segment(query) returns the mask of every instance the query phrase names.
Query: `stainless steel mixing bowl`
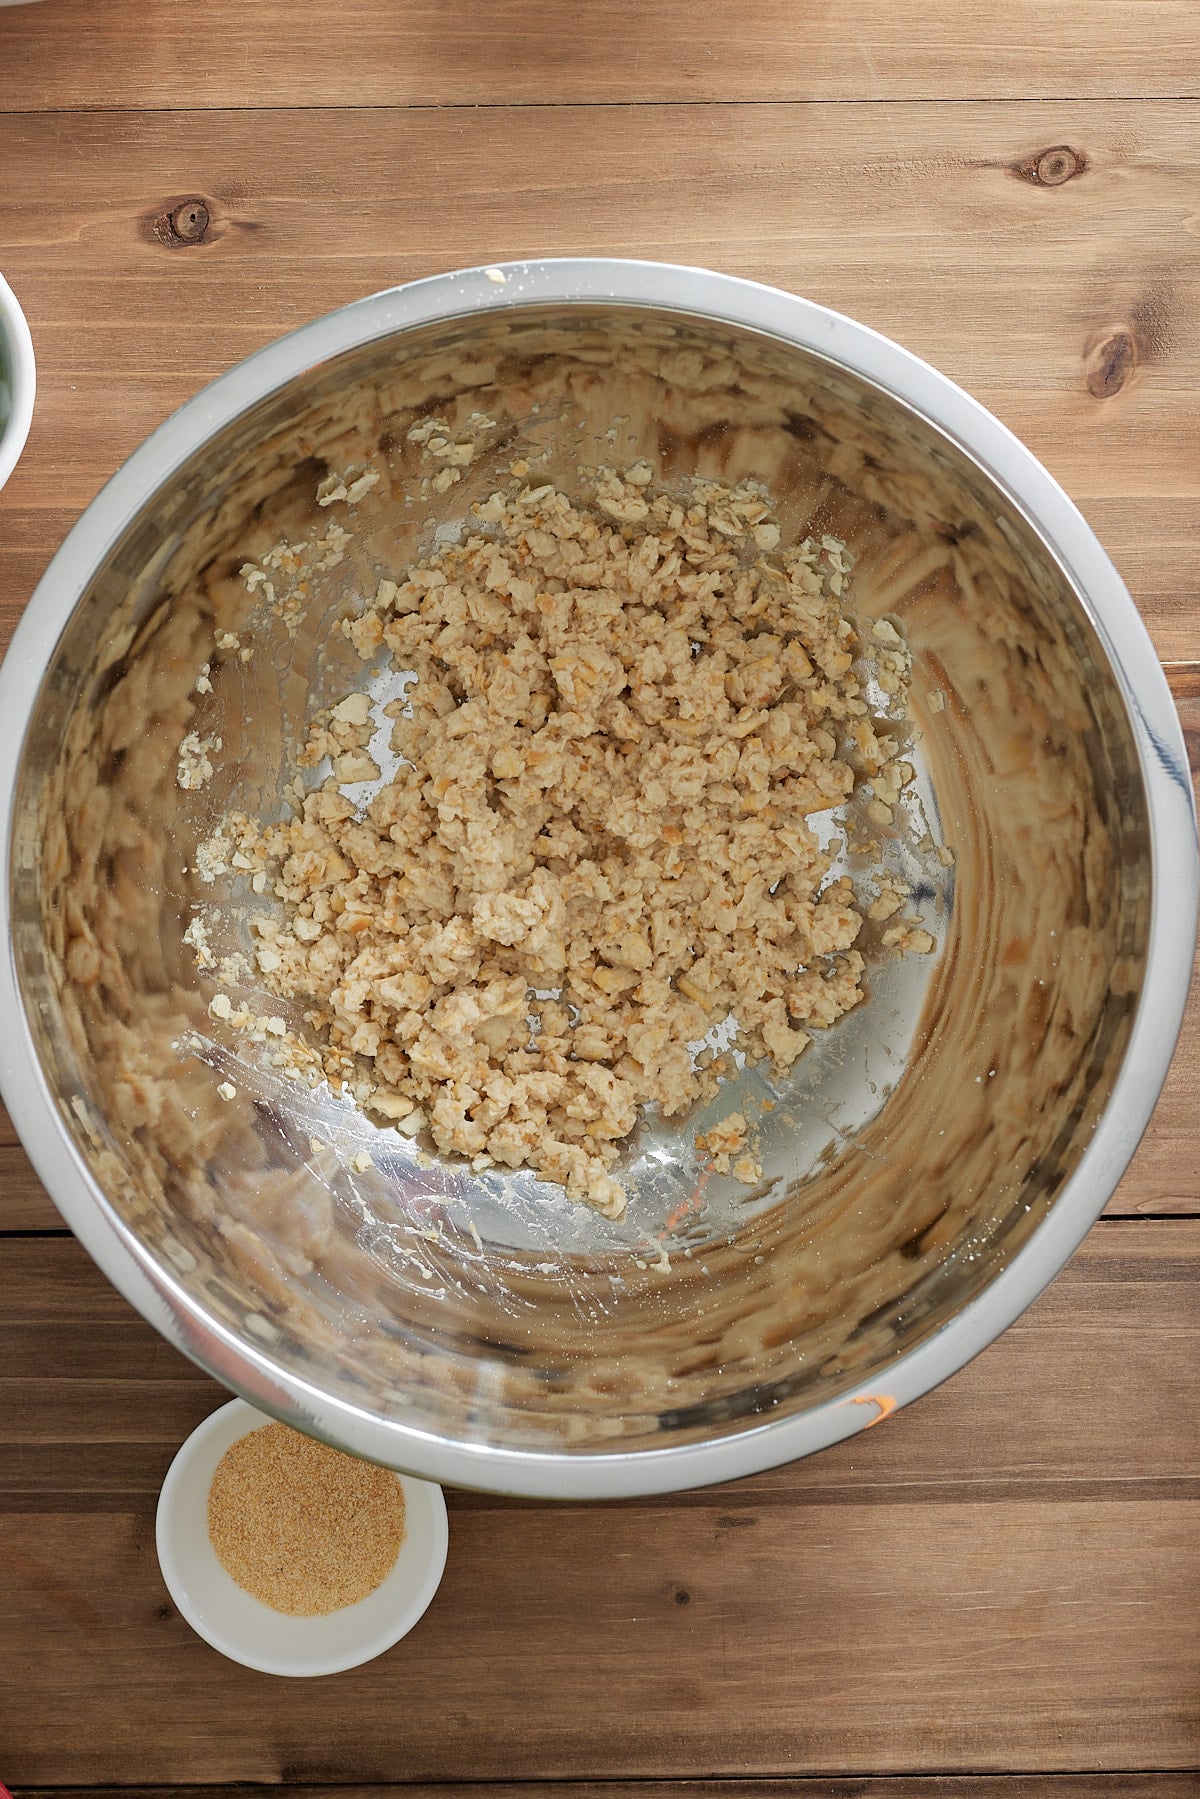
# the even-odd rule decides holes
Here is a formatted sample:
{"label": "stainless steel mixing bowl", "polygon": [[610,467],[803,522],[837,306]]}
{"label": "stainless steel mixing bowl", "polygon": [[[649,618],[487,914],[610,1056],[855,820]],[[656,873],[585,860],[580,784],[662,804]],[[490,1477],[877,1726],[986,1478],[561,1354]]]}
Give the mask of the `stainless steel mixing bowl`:
{"label": "stainless steel mixing bowl", "polygon": [[[1017,440],[949,381],[875,333],[794,297],[699,270],[577,260],[462,272],[373,296],[272,345],[198,395],[133,455],[77,525],[37,589],[0,676],[3,970],[0,974],[0,1074],[7,1103],[45,1185],[98,1264],[170,1341],[261,1407],[361,1454],[440,1480],[561,1498],[629,1494],[716,1481],[787,1460],[846,1436],[955,1371],[1017,1316],[1062,1264],[1107,1201],[1145,1126],[1172,1053],[1188,983],[1196,913],[1195,821],[1180,729],[1150,643],[1120,579],[1075,508]],[[212,985],[181,940],[195,905],[214,899],[197,870],[196,845],[229,806],[274,815],[309,713],[365,673],[331,623],[368,582],[461,527],[464,511],[520,452],[572,485],[580,464],[650,458],[668,480],[691,473],[768,479],[786,531],[836,530],[856,552],[859,613],[902,617],[912,645],[915,799],[878,853],[910,879],[940,947],[935,958],[871,959],[871,1000],[824,1036],[783,1083],[745,1068],[712,1114],[673,1125],[647,1118],[625,1156],[629,1217],[615,1225],[524,1174],[474,1173],[366,1120],[347,1100],[285,1080],[258,1044],[235,1041],[208,1017]],[[291,618],[247,593],[236,569],[278,535],[318,533],[317,478],[370,456],[387,470],[386,492],[345,558]],[[486,452],[457,486],[418,503],[413,419],[486,415]],[[693,1132],[734,1105],[761,1103],[762,1186],[701,1179]],[[175,780],[180,741],[191,729],[223,739],[210,785],[184,793]],[[246,899],[229,889],[222,953],[244,942]],[[214,651],[214,633],[237,632],[253,656]]]}

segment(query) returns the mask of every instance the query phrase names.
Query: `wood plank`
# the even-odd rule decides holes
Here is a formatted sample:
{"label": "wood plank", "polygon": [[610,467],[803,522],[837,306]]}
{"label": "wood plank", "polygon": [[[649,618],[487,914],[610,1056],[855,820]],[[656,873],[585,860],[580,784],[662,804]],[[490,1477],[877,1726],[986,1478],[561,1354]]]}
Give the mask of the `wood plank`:
{"label": "wood plank", "polygon": [[[1106,532],[1164,657],[1200,657],[1200,619],[1192,599],[1200,498],[1194,395],[1200,383],[1200,239],[1190,226],[1200,208],[1200,140],[1194,103],[1115,103],[593,108],[407,111],[9,115],[0,119],[0,235],[7,272],[29,312],[41,361],[41,397],[28,452],[0,501],[0,643],[69,520],[144,435],[205,380],[287,328],[371,290],[447,267],[526,254],[619,254],[703,263],[805,292],[892,334],[966,384],[1024,437]],[[1134,339],[1136,368],[1120,392],[1100,400],[1088,389],[1088,352],[1118,329]],[[203,196],[213,218],[204,242],[170,250],[154,237],[152,221],[169,199]],[[1052,189],[1013,174],[1041,149],[1066,142],[1087,160],[1079,175]],[[5,32],[18,12],[63,21],[70,0],[6,13]]]}
{"label": "wood plank", "polygon": [[[674,1780],[577,1780],[537,1783],[536,1799],[966,1799],[1126,1799],[1193,1799],[1200,1791],[1200,1774],[1158,1772],[1146,1773],[1090,1774],[871,1776],[830,1780],[826,1777],[705,1778]],[[274,1785],[270,1799],[533,1799],[530,1786],[488,1782],[402,1784]],[[138,1799],[214,1799],[213,1787],[172,1785],[168,1787],[23,1787],[15,1799],[123,1799],[136,1793]],[[231,1785],[221,1788],[222,1799],[263,1799],[260,1786]]]}
{"label": "wood plank", "polygon": [[1200,1214],[1200,1122],[1197,1118],[1197,1096],[1200,1091],[1200,948],[1194,966],[1191,992],[1175,1057],[1145,1135],[1129,1169],[1105,1211],[1107,1216]]}
{"label": "wood plank", "polygon": [[65,1230],[64,1222],[40,1182],[24,1150],[16,1143],[9,1145],[0,1144],[0,1232]]}
{"label": "wood plank", "polygon": [[[1167,1215],[1200,1215],[1200,1139],[1195,1120],[1195,1095],[1200,1089],[1200,948],[1198,944],[1193,989],[1172,1067],[1146,1134],[1130,1168],[1106,1210],[1108,1216]],[[0,1105],[0,1232],[22,1230],[63,1230],[63,1220],[42,1187],[19,1143],[11,1119]],[[1168,664],[1166,673],[1182,720],[1194,779],[1200,782],[1200,664]]]}
{"label": "wood plank", "polygon": [[[998,1503],[1014,1497],[1106,1505],[1123,1496],[1200,1499],[1191,1376],[1200,1342],[1200,1232],[1190,1221],[1102,1221],[1048,1291],[983,1356],[895,1420],[808,1460],[717,1491],[729,1510],[907,1501]],[[72,1238],[0,1240],[0,1511],[124,1511],[151,1502],[179,1441],[225,1397],[222,1388],[178,1355],[128,1307]],[[500,1497],[456,1495],[463,1509],[529,1509]],[[714,1503],[713,1493],[643,1502],[675,1507]]]}
{"label": "wood plank", "polygon": [[[1066,1274],[1002,1340],[940,1391],[876,1429],[819,1457],[724,1489],[615,1507],[558,1508],[452,1493],[451,1558],[442,1592],[416,1634],[367,1669],[307,1686],[270,1680],[226,1664],[193,1636],[165,1598],[152,1551],[155,1493],[176,1444],[224,1396],[136,1320],[71,1239],[0,1244],[0,1579],[0,1697],[6,1776],[13,1784],[154,1781],[453,1781],[813,1774],[936,1770],[1194,1768],[1200,1753],[1197,1533],[1200,1507],[1192,1370],[1200,1343],[1200,1237],[1190,1223],[1102,1223]],[[512,1617],[522,1617],[520,1654],[513,1654]]]}
{"label": "wood plank", "polygon": [[[1200,1214],[1200,1137],[1195,1124],[1195,1095],[1200,1089],[1200,979],[1196,977],[1172,1067],[1146,1134],[1132,1164],[1107,1209],[1108,1216]],[[63,1220],[39,1182],[18,1141],[12,1121],[0,1105],[0,1232],[19,1230],[54,1230],[64,1228]],[[1165,670],[1183,723],[1194,780],[1200,781],[1200,664],[1171,664]],[[1197,946],[1197,971],[1200,976],[1200,950]]]}
{"label": "wood plank", "polygon": [[[1200,1214],[1200,1122],[1197,1115],[1197,1095],[1200,1091],[1200,948],[1198,944],[1190,998],[1175,1057],[1143,1142],[1108,1208],[1109,1213]],[[1194,783],[1200,795],[1200,667],[1180,664],[1166,669],[1184,731]]]}
{"label": "wood plank", "polygon": [[154,1564],[151,1514],[7,1517],[0,1566],[6,1772],[12,1783],[117,1781],[134,1768],[147,1781],[363,1781],[508,1780],[519,1785],[613,1770],[624,1777],[679,1778],[690,1774],[998,1771],[1020,1758],[1046,1769],[1193,1768],[1200,1748],[1195,1696],[1200,1664],[1194,1620],[1200,1589],[1193,1549],[1200,1502],[1042,1505],[1016,1500],[989,1506],[906,1504],[764,1511],[750,1529],[728,1529],[716,1508],[606,1510],[597,1507],[454,1513],[448,1569],[438,1599],[415,1632],[374,1664],[318,1682],[283,1682],[224,1663],[173,1613]]}
{"label": "wood plank", "polygon": [[760,0],[751,16],[734,0],[716,0],[700,15],[683,0],[592,0],[586,7],[550,0],[532,11],[519,0],[490,0],[484,28],[473,9],[445,7],[428,0],[345,0],[334,12],[314,0],[258,0],[249,8],[230,0],[207,0],[202,23],[170,0],[55,0],[53,7],[15,11],[0,19],[0,60],[10,72],[4,94],[10,106],[58,109],[83,106],[469,105],[646,101],[1178,95],[1197,92],[1194,14],[1185,0],[1094,0],[1090,7],[1049,10],[1032,0],[1015,0],[1003,13],[944,0],[834,0],[800,11],[788,0]]}

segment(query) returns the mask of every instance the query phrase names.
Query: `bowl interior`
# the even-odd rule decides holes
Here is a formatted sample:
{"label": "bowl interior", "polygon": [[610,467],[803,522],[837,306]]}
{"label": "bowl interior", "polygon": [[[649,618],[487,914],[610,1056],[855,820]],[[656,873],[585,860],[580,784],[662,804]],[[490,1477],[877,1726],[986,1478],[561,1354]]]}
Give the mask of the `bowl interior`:
{"label": "bowl interior", "polygon": [[[202,1313],[289,1376],[372,1414],[453,1442],[567,1453],[647,1449],[717,1437],[827,1401],[928,1337],[990,1282],[1035,1229],[1081,1156],[1121,1064],[1146,961],[1150,872],[1145,798],[1126,710],[1086,611],[1037,534],[985,474],[930,424],[850,372],[793,345],[734,326],[639,307],[542,305],[459,319],[377,340],[313,369],[245,414],[167,479],[101,561],[47,669],[24,754],[16,806],[12,899],[19,978],[44,1071],[76,1147],[117,1216]],[[745,1067],[704,1116],[641,1125],[620,1169],[632,1195],[626,1220],[613,1224],[525,1174],[474,1173],[366,1120],[350,1101],[284,1080],[255,1044],[234,1044],[207,1015],[213,988],[182,939],[195,907],[215,899],[197,868],[196,845],[229,808],[275,816],[310,715],[365,675],[332,621],[464,517],[519,454],[574,491],[580,465],[649,459],[662,478],[754,476],[770,484],[787,542],[814,529],[839,534],[854,551],[856,611],[902,618],[913,650],[912,755],[919,774],[900,829],[882,836],[880,855],[911,881],[940,951],[934,958],[869,955],[871,999],[818,1041],[785,1082]],[[237,575],[246,559],[328,528],[313,496],[323,474],[369,461],[386,471],[344,558],[294,615],[277,616]],[[754,1190],[703,1174],[694,1134],[735,1106],[760,1118],[763,1182]],[[484,452],[446,494],[421,494],[411,424],[436,415],[458,430],[485,415]],[[222,737],[210,784],[182,792],[176,778],[180,741],[191,731]],[[247,897],[228,889],[218,954],[245,947]],[[213,653],[219,631],[254,644],[251,659]]]}

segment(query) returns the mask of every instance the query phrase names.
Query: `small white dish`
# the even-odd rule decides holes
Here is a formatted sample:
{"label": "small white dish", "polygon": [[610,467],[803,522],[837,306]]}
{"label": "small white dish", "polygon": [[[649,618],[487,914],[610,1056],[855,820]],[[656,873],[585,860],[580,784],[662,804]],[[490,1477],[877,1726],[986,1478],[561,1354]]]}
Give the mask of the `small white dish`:
{"label": "small white dish", "polygon": [[274,1420],[238,1398],[214,1412],[187,1439],[172,1462],[160,1494],[156,1523],[157,1553],[165,1584],[180,1613],[200,1636],[223,1655],[250,1668],[280,1676],[309,1677],[341,1672],[374,1658],[405,1636],[426,1611],[440,1583],[447,1555],[448,1531],[445,1498],[439,1485],[399,1475],[405,1497],[405,1537],[393,1570],[369,1596],[336,1612],[307,1618],[276,1613],[241,1588],[220,1563],[208,1536],[207,1497],[219,1462],[235,1441]]}
{"label": "small white dish", "polygon": [[24,447],[32,420],[36,374],[32,341],[28,325],[15,294],[0,275],[0,489],[11,473]]}

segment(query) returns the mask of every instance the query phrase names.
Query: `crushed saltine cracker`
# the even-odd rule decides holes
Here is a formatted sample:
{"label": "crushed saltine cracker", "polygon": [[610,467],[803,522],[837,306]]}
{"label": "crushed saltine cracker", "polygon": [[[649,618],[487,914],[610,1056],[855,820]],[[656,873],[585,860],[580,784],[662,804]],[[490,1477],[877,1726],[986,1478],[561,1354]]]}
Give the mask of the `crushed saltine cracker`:
{"label": "crushed saltine cracker", "polygon": [[202,737],[194,731],[187,734],[180,743],[178,752],[177,781],[180,788],[186,791],[201,789],[211,778],[214,772],[213,755],[223,748],[222,738],[217,735]]}
{"label": "crushed saltine cracker", "polygon": [[697,1149],[708,1155],[716,1172],[723,1174],[731,1174],[743,1184],[754,1185],[762,1179],[762,1165],[752,1147],[750,1126],[742,1112],[732,1112],[706,1132],[698,1134],[695,1140]]}

